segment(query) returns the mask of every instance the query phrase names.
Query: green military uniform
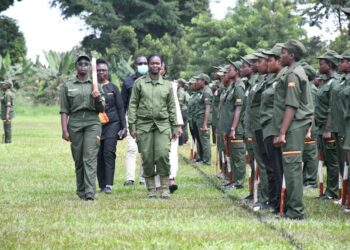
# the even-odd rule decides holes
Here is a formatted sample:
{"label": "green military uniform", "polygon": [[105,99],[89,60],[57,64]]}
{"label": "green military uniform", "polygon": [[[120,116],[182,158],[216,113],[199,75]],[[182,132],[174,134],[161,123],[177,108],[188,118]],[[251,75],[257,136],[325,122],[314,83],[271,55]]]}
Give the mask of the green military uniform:
{"label": "green military uniform", "polygon": [[217,85],[217,89],[216,90],[213,94],[212,112],[212,122],[213,138],[213,142],[216,143],[217,143],[216,138],[216,132],[218,117],[219,108],[220,100],[220,95],[222,91],[222,87],[220,86],[219,81],[215,81],[215,83],[213,83]]}
{"label": "green military uniform", "polygon": [[[283,155],[283,163],[286,186],[286,216],[295,219],[300,219],[304,218],[303,194],[302,157],[302,153],[304,145],[304,140],[307,130],[311,123],[313,108],[311,92],[307,77],[300,63],[295,61],[290,64],[281,78],[275,89],[274,102],[274,111],[273,122],[275,131],[273,132],[279,135],[280,133],[282,122],[284,119],[286,108],[290,107],[294,108],[295,114],[291,123],[285,134],[286,144],[282,147]],[[304,47],[299,41],[293,40],[288,40],[283,46],[283,48],[294,54],[296,58],[301,58],[306,51]]]}
{"label": "green military uniform", "polygon": [[[201,162],[202,160],[204,165],[211,165],[211,156],[210,133],[210,129],[212,117],[212,107],[211,109],[212,103],[213,95],[211,90],[208,85],[205,85],[203,89],[199,91],[198,95],[197,95],[195,108],[193,120],[194,120],[195,126],[199,136],[197,143],[197,156]],[[210,112],[207,125],[208,130],[203,132],[200,128],[203,126],[204,116],[206,105],[210,105]],[[207,77],[209,82],[209,77],[204,74],[200,74],[196,79],[200,79],[204,78],[204,75]]]}
{"label": "green military uniform", "polygon": [[184,124],[183,127],[183,134],[179,139],[179,145],[182,145],[186,143],[188,139],[188,133],[187,129],[188,119],[188,102],[190,97],[188,93],[183,89],[185,88],[180,87],[177,91],[177,96],[178,98],[181,111]]}
{"label": "green military uniform", "polygon": [[[11,84],[9,83],[4,83],[2,84],[7,84],[8,88],[3,94],[1,98],[1,119],[3,120],[4,136],[4,143],[11,143],[12,141],[12,128],[11,121],[14,117],[15,116],[14,107],[14,95],[11,91],[10,88]],[[6,120],[6,116],[9,115],[10,120]],[[9,112],[7,115],[8,110],[9,108]]]}
{"label": "green military uniform", "polygon": [[[253,145],[254,155],[259,168],[260,177],[260,181],[258,191],[258,198],[259,202],[263,204],[268,201],[268,184],[266,168],[266,162],[265,158],[267,157],[262,141],[258,143],[256,136],[261,133],[262,129],[260,122],[260,115],[261,95],[265,88],[265,84],[267,80],[267,74],[262,75],[260,74],[257,79],[255,84],[252,88],[250,97],[249,98],[250,104],[248,104],[250,107],[249,116],[249,120],[251,124],[251,129],[254,133],[254,140]],[[255,56],[267,58],[268,57],[260,53],[254,53]]]}
{"label": "green military uniform", "polygon": [[[68,130],[71,141],[71,150],[73,158],[75,162],[76,184],[77,188],[76,193],[82,200],[87,193],[95,194],[96,184],[97,156],[100,143],[101,129],[101,125],[95,105],[95,102],[91,96],[92,88],[92,81],[88,80],[84,82],[80,82],[77,77],[64,83],[60,90],[60,114],[64,113],[68,115]],[[100,93],[103,93],[101,85],[98,86]]]}
{"label": "green military uniform", "polygon": [[[340,79],[339,75],[335,74],[332,76],[327,78],[327,79],[318,89],[316,97],[315,116],[315,123],[318,129],[318,142],[319,148],[323,156],[325,164],[327,168],[327,187],[325,193],[326,197],[338,198],[339,163],[338,162],[336,141],[333,133],[332,138],[327,140],[323,138],[323,133],[325,130],[330,131],[329,119],[331,108],[331,97],[333,89],[339,84]],[[318,58],[320,59],[331,60],[330,57],[333,57],[332,51],[330,51]]]}
{"label": "green military uniform", "polygon": [[135,81],[130,100],[128,114],[128,120],[130,132],[137,132],[137,136],[136,140],[143,164],[145,178],[151,178],[157,175],[168,178],[170,173],[169,155],[171,134],[176,132],[176,116],[174,96],[171,83],[160,76],[158,80],[152,80],[148,74]]}
{"label": "green military uniform", "polygon": [[[304,148],[302,157],[303,165],[303,183],[305,187],[317,187],[317,170],[318,166],[317,161],[318,157],[317,146],[317,129],[314,122],[313,122],[311,130],[311,140],[305,140],[304,144]],[[302,65],[304,69],[307,76],[314,77],[316,76],[316,72],[309,64],[303,63]],[[316,106],[316,102],[317,88],[312,81],[309,82],[312,96],[313,105]]]}

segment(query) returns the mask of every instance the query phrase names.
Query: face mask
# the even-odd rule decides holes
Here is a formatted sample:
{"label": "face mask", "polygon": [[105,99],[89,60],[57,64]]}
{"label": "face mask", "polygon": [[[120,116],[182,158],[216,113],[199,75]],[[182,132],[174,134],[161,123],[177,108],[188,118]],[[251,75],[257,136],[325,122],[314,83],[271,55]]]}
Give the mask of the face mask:
{"label": "face mask", "polygon": [[148,71],[148,65],[139,65],[137,66],[137,70],[141,75],[145,75]]}

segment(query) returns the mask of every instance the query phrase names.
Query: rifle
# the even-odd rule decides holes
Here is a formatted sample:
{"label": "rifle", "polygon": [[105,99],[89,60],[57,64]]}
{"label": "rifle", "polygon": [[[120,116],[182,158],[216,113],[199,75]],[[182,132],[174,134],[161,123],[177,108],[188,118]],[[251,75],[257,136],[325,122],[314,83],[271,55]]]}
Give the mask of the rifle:
{"label": "rifle", "polygon": [[229,184],[233,183],[233,175],[230,163],[230,159],[229,142],[229,136],[228,134],[224,136],[225,153],[226,159],[227,175]]}
{"label": "rifle", "polygon": [[[346,197],[348,181],[348,166],[347,161],[345,161],[344,168],[343,176],[342,189],[341,204],[344,205],[345,205],[346,201]],[[348,206],[350,205],[350,201],[349,199]],[[350,193],[348,196],[350,197]]]}
{"label": "rifle", "polygon": [[258,201],[258,186],[260,182],[260,178],[259,167],[256,161],[257,160],[254,160],[255,170],[254,182],[253,199],[254,203],[257,203]]}
{"label": "rifle", "polygon": [[282,189],[281,190],[280,207],[280,216],[283,216],[284,214],[285,209],[286,195],[286,188],[285,177],[283,173]]}
{"label": "rifle", "polygon": [[323,162],[324,160],[321,150],[319,150],[319,154],[318,169],[319,185],[319,195],[322,196],[324,195],[323,178]]}

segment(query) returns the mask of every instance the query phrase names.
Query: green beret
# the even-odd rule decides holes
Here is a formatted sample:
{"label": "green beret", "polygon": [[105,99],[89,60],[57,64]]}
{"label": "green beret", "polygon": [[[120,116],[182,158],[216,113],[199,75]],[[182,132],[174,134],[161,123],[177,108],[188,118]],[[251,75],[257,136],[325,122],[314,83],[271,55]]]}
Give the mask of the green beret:
{"label": "green beret", "polygon": [[303,67],[306,74],[308,76],[311,78],[313,78],[317,76],[317,72],[312,66],[305,62],[304,62],[300,65]]}
{"label": "green beret", "polygon": [[327,52],[322,55],[316,58],[318,59],[322,59],[326,60],[330,62],[336,66],[339,64],[339,59],[343,58],[336,52],[332,50],[328,50]]}
{"label": "green beret", "polygon": [[273,56],[280,57],[282,48],[283,43],[282,45],[282,43],[278,43],[276,44],[275,44],[273,48],[270,50],[263,51],[262,53],[269,56]]}
{"label": "green beret", "polygon": [[304,54],[305,56],[306,50],[304,46],[300,41],[294,39],[290,39],[292,40],[289,40],[282,45],[282,47],[286,49],[291,53],[293,53],[298,59],[302,58]]}
{"label": "green beret", "polygon": [[341,58],[339,59],[350,59],[350,50],[349,50],[347,51],[346,51],[341,54]]}
{"label": "green beret", "polygon": [[207,74],[203,73],[200,73],[199,75],[194,78],[196,79],[200,79],[206,81],[208,84],[210,82],[210,78]]}
{"label": "green beret", "polygon": [[240,71],[242,66],[242,63],[239,61],[234,61],[234,62],[230,60],[229,59],[230,64],[234,66],[237,71]]}

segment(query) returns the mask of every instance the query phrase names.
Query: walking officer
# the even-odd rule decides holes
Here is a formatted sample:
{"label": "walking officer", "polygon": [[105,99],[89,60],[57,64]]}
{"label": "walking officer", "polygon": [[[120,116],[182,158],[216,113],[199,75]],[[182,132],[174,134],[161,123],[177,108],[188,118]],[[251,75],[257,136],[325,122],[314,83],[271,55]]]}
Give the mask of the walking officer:
{"label": "walking officer", "polygon": [[77,74],[75,78],[71,79],[63,84],[60,91],[60,110],[61,118],[62,138],[67,141],[71,142],[71,149],[73,158],[75,162],[76,184],[76,193],[81,199],[90,200],[94,200],[96,179],[97,160],[97,156],[100,144],[101,128],[101,124],[97,114],[104,111],[105,103],[101,86],[98,86],[98,90],[92,90],[92,82],[89,78],[90,64],[90,59],[87,55],[82,55],[77,58],[75,65]]}

